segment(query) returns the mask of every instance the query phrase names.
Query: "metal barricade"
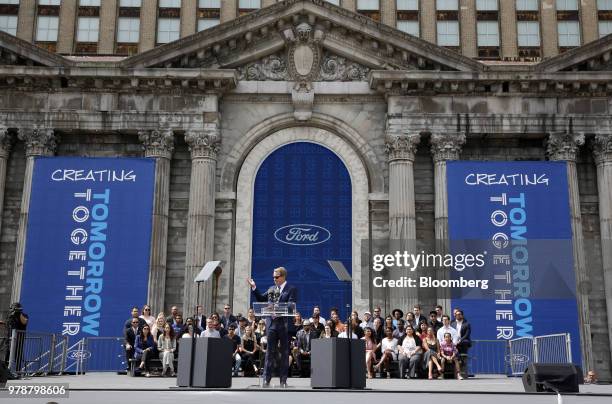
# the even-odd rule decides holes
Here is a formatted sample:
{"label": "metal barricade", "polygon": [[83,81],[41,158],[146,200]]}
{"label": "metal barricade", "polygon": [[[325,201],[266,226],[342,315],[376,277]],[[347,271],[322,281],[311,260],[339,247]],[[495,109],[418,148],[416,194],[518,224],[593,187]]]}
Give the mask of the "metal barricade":
{"label": "metal barricade", "polygon": [[509,341],[509,357],[510,371],[512,375],[522,375],[527,366],[532,363],[535,359],[534,351],[535,347],[534,341],[532,337],[523,337]]}
{"label": "metal barricade", "polygon": [[125,351],[123,345],[123,338],[119,337],[89,337],[84,340],[83,355],[83,370],[91,372],[116,372],[125,371],[127,366],[125,362]]}
{"label": "metal barricade", "polygon": [[9,366],[12,371],[23,376],[48,375],[54,367],[54,360],[55,358],[57,335],[49,333],[29,332],[21,330],[13,330],[11,337]]}
{"label": "metal barricade", "polygon": [[571,342],[571,336],[567,333],[530,337],[523,337],[509,341],[510,351],[510,360],[511,374],[518,376],[522,375],[527,367],[532,363],[572,363]]}
{"label": "metal barricade", "polygon": [[504,340],[472,340],[472,345],[468,352],[468,365],[469,373],[474,374],[507,374],[509,366],[507,361],[509,349],[508,342]]}

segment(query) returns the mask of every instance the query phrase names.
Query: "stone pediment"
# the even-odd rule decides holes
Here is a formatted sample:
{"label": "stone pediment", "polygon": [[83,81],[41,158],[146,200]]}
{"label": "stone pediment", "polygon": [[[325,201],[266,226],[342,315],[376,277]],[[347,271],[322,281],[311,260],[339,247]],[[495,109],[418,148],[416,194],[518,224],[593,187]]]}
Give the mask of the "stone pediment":
{"label": "stone pediment", "polygon": [[575,48],[555,57],[546,60],[535,66],[536,71],[551,73],[566,71],[612,71],[612,35],[608,35],[600,39],[589,43],[577,48]]}
{"label": "stone pediment", "polygon": [[[290,57],[300,36],[299,27],[309,26],[309,43],[315,43],[317,50],[312,56],[318,56],[316,71],[311,78],[340,77],[345,81],[360,76],[361,72],[370,70],[430,70],[453,71],[480,71],[485,68],[481,63],[407,34],[361,15],[333,5],[323,0],[285,0],[217,26],[129,58],[120,63],[121,67],[132,68],[162,67],[171,68],[231,68],[239,70],[244,77],[253,76],[272,80],[282,74],[283,65],[290,69]],[[311,54],[301,47],[297,57]]]}
{"label": "stone pediment", "polygon": [[0,30],[0,65],[23,66],[34,66],[57,67],[67,66],[71,64],[68,60],[62,57],[16,37]]}

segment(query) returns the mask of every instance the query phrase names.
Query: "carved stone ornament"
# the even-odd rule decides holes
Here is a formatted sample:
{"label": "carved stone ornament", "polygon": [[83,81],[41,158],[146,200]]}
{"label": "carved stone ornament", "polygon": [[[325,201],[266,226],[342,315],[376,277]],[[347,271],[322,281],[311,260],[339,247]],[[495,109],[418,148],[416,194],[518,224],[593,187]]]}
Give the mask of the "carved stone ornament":
{"label": "carved stone ornament", "polygon": [[585,141],[584,134],[577,134],[562,132],[558,132],[554,133],[549,133],[546,143],[546,151],[551,161],[576,161],[576,158],[579,147],[584,144]]}
{"label": "carved stone ornament", "polygon": [[298,83],[292,90],[292,101],[294,108],[294,116],[297,121],[305,121],[309,120],[312,116],[312,111],[314,100],[314,92],[311,86],[307,83]]}
{"label": "carved stone ornament", "polygon": [[215,124],[206,124],[204,130],[193,130],[185,132],[185,140],[189,147],[192,159],[197,159],[199,158],[216,160],[220,147],[220,139],[218,126]]}
{"label": "carved stone ornament", "polygon": [[592,147],[593,153],[595,158],[596,164],[612,163],[612,134],[607,133],[605,134],[598,134],[593,138]]}
{"label": "carved stone ornament", "polygon": [[319,69],[321,57],[321,48],[319,43],[323,36],[319,35],[313,35],[312,28],[309,24],[304,22],[298,25],[295,29],[295,36],[289,36],[288,40],[290,44],[287,59],[288,63],[289,75],[294,81],[307,82],[311,82],[315,80],[319,73]]}
{"label": "carved stone ornament", "polygon": [[326,53],[323,58],[323,62],[321,63],[320,76],[320,80],[325,81],[366,81],[370,69],[357,63],[350,61],[343,57]]}
{"label": "carved stone ornament", "polygon": [[27,157],[40,156],[46,156],[53,155],[56,149],[58,140],[53,129],[41,128],[20,128],[17,137],[25,143]]}
{"label": "carved stone ornament", "polygon": [[431,145],[431,151],[434,162],[454,160],[458,160],[460,155],[461,149],[466,141],[466,137],[464,133],[436,133],[431,135],[430,141]]}
{"label": "carved stone ornament", "polygon": [[395,160],[407,160],[414,161],[415,155],[418,145],[420,142],[420,134],[416,133],[415,134],[403,135],[387,135],[385,142],[385,148],[391,162]]}
{"label": "carved stone ornament", "polygon": [[7,127],[0,125],[0,158],[8,158],[12,147],[13,140],[13,136],[9,131]]}
{"label": "carved stone ornament", "polygon": [[287,67],[286,56],[283,51],[283,54],[276,54],[264,57],[260,60],[238,68],[238,72],[239,80],[256,81],[266,81],[270,80],[275,81],[289,81],[289,75]]}
{"label": "carved stone ornament", "polygon": [[139,139],[143,144],[143,148],[145,152],[145,156],[155,158],[165,158],[170,159],[174,148],[174,136],[172,130],[167,129],[165,130],[161,130],[141,131],[138,133]]}

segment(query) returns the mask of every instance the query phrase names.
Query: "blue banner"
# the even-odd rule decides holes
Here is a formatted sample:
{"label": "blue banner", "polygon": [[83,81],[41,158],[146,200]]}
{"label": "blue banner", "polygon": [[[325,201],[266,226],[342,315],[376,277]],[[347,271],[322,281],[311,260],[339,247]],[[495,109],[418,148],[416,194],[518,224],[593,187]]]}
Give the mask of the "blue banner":
{"label": "blue banner", "polygon": [[289,271],[287,281],[298,287],[298,309],[306,319],[311,316],[313,305],[321,305],[321,315],[328,319],[330,307],[339,307],[342,318],[347,318],[346,304],[351,303],[351,284],[338,281],[327,261],[331,260],[340,261],[350,274],[352,261],[352,204],[351,181],[348,171],[338,156],[328,149],[317,144],[305,142],[298,142],[281,147],[268,156],[259,169],[255,183],[252,256],[252,276],[259,288],[265,290],[273,283],[272,274],[274,267],[283,266]]}
{"label": "blue banner", "polygon": [[147,300],[147,291],[155,164],[154,160],[137,158],[83,158],[53,157],[36,159],[33,174],[21,297],[21,301],[30,316],[29,330],[58,333],[69,336],[72,341],[85,337],[120,336],[123,331],[123,325],[133,305],[142,306]]}
{"label": "blue banner", "polygon": [[452,306],[462,308],[472,327],[472,339],[489,340],[504,340],[569,332],[571,337],[573,362],[580,363],[580,337],[572,247],[572,237],[566,164],[562,162],[490,162],[450,161],[447,166],[449,234],[452,252],[477,252],[486,254],[486,264],[481,276],[490,280],[491,289],[486,298],[472,294],[453,295]]}

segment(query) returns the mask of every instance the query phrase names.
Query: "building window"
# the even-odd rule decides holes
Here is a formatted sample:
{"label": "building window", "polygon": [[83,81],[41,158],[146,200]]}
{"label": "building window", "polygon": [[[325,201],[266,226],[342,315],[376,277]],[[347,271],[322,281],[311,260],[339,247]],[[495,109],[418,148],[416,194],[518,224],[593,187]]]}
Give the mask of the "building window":
{"label": "building window", "polygon": [[380,4],[379,0],[358,0],[357,5],[357,12],[362,15],[366,16],[374,20],[380,21]]}
{"label": "building window", "polygon": [[476,7],[477,10],[482,11],[497,11],[498,9],[498,4],[497,0],[477,0]]}
{"label": "building window", "polygon": [[459,25],[458,21],[437,21],[437,44],[440,46],[455,47],[459,47]]}
{"label": "building window", "polygon": [[559,11],[577,11],[578,9],[578,0],[556,0],[556,9]]}
{"label": "building window", "polygon": [[612,10],[612,0],[598,0],[597,3],[598,10],[603,11],[605,11]]}
{"label": "building window", "polygon": [[166,18],[159,18],[158,22],[157,43],[163,44],[164,43],[168,43],[179,39],[180,35],[180,19],[172,18],[174,19]]}
{"label": "building window", "polygon": [[540,31],[539,22],[527,21],[517,21],[518,43],[518,47],[540,47]]}
{"label": "building window", "polygon": [[418,11],[419,9],[419,1],[417,0],[397,0],[396,5],[397,12],[398,11]]}
{"label": "building window", "polygon": [[181,6],[181,0],[159,0],[159,8],[180,8]]}
{"label": "building window", "polygon": [[41,5],[60,6],[61,4],[61,0],[39,0],[38,4]]}
{"label": "building window", "polygon": [[259,0],[239,0],[238,5],[239,10],[238,11],[239,15],[243,15],[261,8],[261,1]]}
{"label": "building window", "polygon": [[497,21],[477,21],[477,43],[479,47],[499,47],[499,26]]}
{"label": "building window", "polygon": [[328,2],[337,6],[340,6],[340,0],[325,0]]}
{"label": "building window", "polygon": [[84,7],[99,7],[100,5],[100,0],[79,0],[79,6]]}
{"label": "building window", "polygon": [[538,0],[516,0],[516,10],[519,11],[538,11],[539,7]]}
{"label": "building window", "polygon": [[140,23],[140,18],[130,18],[120,17],[118,19],[118,23],[117,42],[122,43],[138,43],[139,39]]}
{"label": "building window", "polygon": [[579,22],[575,21],[558,21],[558,30],[559,48],[567,48],[580,46],[580,29]]}
{"label": "building window", "polygon": [[0,30],[13,35],[16,35],[17,29],[17,27],[18,17],[13,15],[0,15]]}
{"label": "building window", "polygon": [[79,17],[78,21],[77,42],[84,42],[93,43],[98,42],[99,30],[99,18],[85,17]]}
{"label": "building window", "polygon": [[436,0],[436,9],[439,10],[458,10],[458,0]]}
{"label": "building window", "polygon": [[397,21],[397,29],[414,36],[419,38],[420,34],[420,29],[419,22],[417,21]]}
{"label": "building window", "polygon": [[601,38],[610,34],[612,34],[612,21],[608,20],[609,21],[599,21],[598,25],[599,29],[599,37]]}
{"label": "building window", "polygon": [[58,35],[59,17],[55,16],[37,16],[37,22],[36,41],[45,42],[56,42]]}
{"label": "building window", "polygon": [[18,0],[0,0],[0,5],[19,5],[20,1]]}
{"label": "building window", "polygon": [[220,16],[221,0],[199,0],[198,5],[198,24],[197,28],[198,32],[209,28],[218,25],[220,22]]}
{"label": "building window", "polygon": [[120,0],[120,7],[141,7],[141,0]]}

